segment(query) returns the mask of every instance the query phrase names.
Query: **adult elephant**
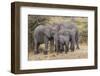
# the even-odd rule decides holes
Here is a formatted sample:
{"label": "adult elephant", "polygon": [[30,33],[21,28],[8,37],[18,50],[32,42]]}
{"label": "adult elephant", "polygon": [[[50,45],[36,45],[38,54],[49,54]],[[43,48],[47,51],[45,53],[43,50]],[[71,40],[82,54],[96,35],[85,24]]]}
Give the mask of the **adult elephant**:
{"label": "adult elephant", "polygon": [[74,51],[75,50],[75,46],[76,44],[76,49],[79,49],[79,32],[77,26],[76,27],[75,23],[68,23],[64,24],[61,24],[60,29],[61,30],[69,30],[70,34],[70,47],[71,51]]}
{"label": "adult elephant", "polygon": [[33,37],[34,41],[34,48],[35,46],[34,51],[35,54],[39,53],[39,48],[40,44],[43,44],[44,42],[45,46],[44,54],[47,54],[48,52],[48,43],[50,40],[50,51],[52,47],[53,49],[54,43],[54,35],[57,29],[58,29],[57,25],[52,26],[50,25],[44,26],[46,25],[40,25],[36,27],[34,31]]}
{"label": "adult elephant", "polygon": [[[79,32],[77,26],[73,23],[67,24],[69,23],[66,24],[62,23],[64,24],[60,24],[58,25],[59,29],[57,33],[56,31],[55,38],[55,42],[56,46],[55,44],[55,50],[59,50],[59,47],[60,45],[58,41],[59,41],[59,33],[58,32],[63,30],[67,31],[69,31],[70,39],[70,47],[71,51],[74,51],[75,50],[75,46],[76,44],[76,49],[79,49]],[[64,31],[62,32],[65,33]],[[66,39],[67,39],[67,38],[66,37]]]}

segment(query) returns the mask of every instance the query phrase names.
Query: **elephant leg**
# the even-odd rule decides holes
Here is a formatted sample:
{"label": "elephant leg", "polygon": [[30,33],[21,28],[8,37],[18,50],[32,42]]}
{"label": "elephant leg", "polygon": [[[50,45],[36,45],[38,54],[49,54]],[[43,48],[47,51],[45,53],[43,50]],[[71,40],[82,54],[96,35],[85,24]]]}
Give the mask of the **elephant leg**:
{"label": "elephant leg", "polygon": [[48,40],[49,39],[45,38],[45,49],[44,54],[48,54]]}
{"label": "elephant leg", "polygon": [[71,46],[70,47],[71,51],[74,51],[75,48],[72,42],[71,41]]}
{"label": "elephant leg", "polygon": [[77,30],[75,38],[76,40],[76,49],[80,49],[79,46],[79,34]]}
{"label": "elephant leg", "polygon": [[59,52],[63,52],[64,50],[64,45],[60,43],[59,46],[60,44],[59,48]]}
{"label": "elephant leg", "polygon": [[55,48],[55,52],[58,52],[58,40],[55,40],[54,43]]}
{"label": "elephant leg", "polygon": [[79,46],[79,41],[80,40],[76,39],[76,49],[80,49]]}
{"label": "elephant leg", "polygon": [[34,54],[38,54],[39,52],[38,47],[39,49],[39,46],[37,42],[35,44],[35,49],[34,47],[35,51],[34,49]]}
{"label": "elephant leg", "polygon": [[59,53],[59,47],[60,49],[58,42],[57,42],[55,46],[57,54]]}
{"label": "elephant leg", "polygon": [[65,48],[65,52],[66,54],[69,50],[69,42],[66,42],[65,46],[66,50]]}
{"label": "elephant leg", "polygon": [[56,45],[54,45],[55,48],[54,49],[56,53]]}
{"label": "elephant leg", "polygon": [[62,44],[60,42],[59,46],[60,44],[59,49],[60,53],[62,50]]}
{"label": "elephant leg", "polygon": [[64,52],[64,45],[62,45],[62,49],[61,52]]}
{"label": "elephant leg", "polygon": [[57,46],[54,42],[54,49],[56,53],[57,51]]}
{"label": "elephant leg", "polygon": [[71,51],[74,51],[75,49],[75,37],[73,37],[71,41],[71,46],[70,47]]}
{"label": "elephant leg", "polygon": [[54,46],[54,40],[51,40],[50,43],[50,51],[53,52]]}
{"label": "elephant leg", "polygon": [[56,44],[55,47],[55,51],[58,52],[58,44]]}
{"label": "elephant leg", "polygon": [[48,43],[45,43],[45,49],[44,54],[48,54]]}
{"label": "elephant leg", "polygon": [[81,49],[79,47],[79,43],[77,41],[76,43],[76,49]]}

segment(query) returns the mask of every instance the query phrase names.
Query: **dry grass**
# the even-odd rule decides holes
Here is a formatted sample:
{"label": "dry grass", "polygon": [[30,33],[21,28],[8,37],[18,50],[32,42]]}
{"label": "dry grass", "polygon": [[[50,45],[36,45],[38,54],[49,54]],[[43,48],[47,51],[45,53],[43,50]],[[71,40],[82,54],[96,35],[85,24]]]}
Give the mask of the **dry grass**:
{"label": "dry grass", "polygon": [[42,53],[35,55],[32,50],[29,51],[28,56],[28,60],[49,60],[62,59],[78,59],[87,58],[88,56],[88,49],[86,44],[83,44],[81,45],[79,50],[75,50],[74,52],[69,51],[67,54],[63,53],[58,54],[54,52],[50,53],[52,52],[49,52],[48,55],[45,55]]}

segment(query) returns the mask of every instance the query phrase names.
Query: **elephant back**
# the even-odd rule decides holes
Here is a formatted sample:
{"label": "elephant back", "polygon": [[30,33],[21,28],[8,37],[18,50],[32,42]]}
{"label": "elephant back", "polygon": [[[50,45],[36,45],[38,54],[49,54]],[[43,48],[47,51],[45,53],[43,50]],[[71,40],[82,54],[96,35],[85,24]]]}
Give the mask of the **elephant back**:
{"label": "elephant back", "polygon": [[59,31],[59,35],[64,35],[65,36],[69,35],[70,31],[70,29],[63,29]]}

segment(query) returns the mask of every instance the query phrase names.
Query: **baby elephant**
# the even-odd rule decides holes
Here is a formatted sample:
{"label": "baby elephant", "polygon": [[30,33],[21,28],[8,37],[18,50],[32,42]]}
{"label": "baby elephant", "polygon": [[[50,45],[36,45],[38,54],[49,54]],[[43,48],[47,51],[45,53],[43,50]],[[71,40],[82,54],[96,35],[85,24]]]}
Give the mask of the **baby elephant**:
{"label": "baby elephant", "polygon": [[[54,37],[54,41],[55,41],[55,48],[57,52],[62,52],[65,51],[66,54],[69,51],[70,32],[68,30],[60,30],[58,33],[58,34],[56,34],[56,36]],[[57,36],[57,37],[56,37]],[[55,39],[56,38],[56,39]]]}

